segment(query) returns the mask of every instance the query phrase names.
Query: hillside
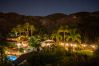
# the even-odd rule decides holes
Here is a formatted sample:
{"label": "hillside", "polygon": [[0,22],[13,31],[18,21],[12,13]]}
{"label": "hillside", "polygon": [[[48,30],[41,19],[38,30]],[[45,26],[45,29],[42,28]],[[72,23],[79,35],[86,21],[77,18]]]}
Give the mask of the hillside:
{"label": "hillside", "polygon": [[4,13],[0,12],[0,34],[6,36],[7,36],[7,35],[12,29],[13,28],[17,26],[17,25],[21,25],[28,22],[29,23],[35,26],[36,30],[36,33],[39,33],[40,31],[41,30],[46,31],[44,32],[48,34],[54,31],[60,27],[61,26],[69,25],[69,26],[73,25],[77,25],[76,26],[78,30],[81,34],[83,37],[83,34],[85,34],[89,37],[91,37],[91,38],[95,36],[99,36],[99,29],[98,31],[99,27],[99,11],[95,11],[97,12],[91,12],[93,13],[87,12],[81,12],[75,13],[68,15],[61,13],[57,13],[46,16],[28,16],[22,15],[15,13]]}

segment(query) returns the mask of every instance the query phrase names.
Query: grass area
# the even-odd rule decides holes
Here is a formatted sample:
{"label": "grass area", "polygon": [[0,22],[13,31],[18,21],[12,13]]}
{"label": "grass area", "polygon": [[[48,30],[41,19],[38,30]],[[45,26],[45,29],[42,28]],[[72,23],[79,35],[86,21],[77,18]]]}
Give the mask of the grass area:
{"label": "grass area", "polygon": [[75,51],[78,53],[82,55],[93,56],[93,51],[87,50],[78,50],[80,51]]}

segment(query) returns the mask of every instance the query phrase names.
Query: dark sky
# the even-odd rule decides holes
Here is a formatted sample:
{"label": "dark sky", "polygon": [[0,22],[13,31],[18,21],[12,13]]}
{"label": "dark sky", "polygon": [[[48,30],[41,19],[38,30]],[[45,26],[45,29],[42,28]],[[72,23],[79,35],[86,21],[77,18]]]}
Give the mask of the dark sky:
{"label": "dark sky", "polygon": [[0,12],[15,12],[21,14],[27,15],[38,16],[43,16],[54,13],[62,13],[69,14],[82,11],[89,11],[87,12],[99,11],[99,0],[0,0]]}

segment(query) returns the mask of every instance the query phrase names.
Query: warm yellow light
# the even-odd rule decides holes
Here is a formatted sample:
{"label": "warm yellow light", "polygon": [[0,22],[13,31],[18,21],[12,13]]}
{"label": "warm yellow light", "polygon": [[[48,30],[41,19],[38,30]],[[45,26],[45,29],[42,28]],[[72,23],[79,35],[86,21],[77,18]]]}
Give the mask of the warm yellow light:
{"label": "warm yellow light", "polygon": [[82,47],[86,47],[88,45],[84,44],[81,44]]}
{"label": "warm yellow light", "polygon": [[48,43],[47,42],[46,46],[50,46],[52,44]]}
{"label": "warm yellow light", "polygon": [[77,47],[77,44],[72,45],[75,47]]}
{"label": "warm yellow light", "polygon": [[67,44],[66,42],[65,46],[69,46],[68,42]]}
{"label": "warm yellow light", "polygon": [[93,49],[97,49],[97,46],[95,45],[90,45]]}
{"label": "warm yellow light", "polygon": [[18,48],[22,47],[21,46],[21,43],[17,43]]}
{"label": "warm yellow light", "polygon": [[64,46],[64,43],[62,42],[58,45]]}
{"label": "warm yellow light", "polygon": [[70,44],[71,47],[73,47],[73,44]]}

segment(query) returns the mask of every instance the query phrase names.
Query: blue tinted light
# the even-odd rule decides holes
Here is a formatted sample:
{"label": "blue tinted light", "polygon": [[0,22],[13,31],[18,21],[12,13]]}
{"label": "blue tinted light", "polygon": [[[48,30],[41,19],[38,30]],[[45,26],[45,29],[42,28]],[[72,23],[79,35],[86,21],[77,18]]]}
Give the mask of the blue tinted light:
{"label": "blue tinted light", "polygon": [[7,56],[7,59],[11,61],[13,61],[17,59],[17,57],[15,56]]}

